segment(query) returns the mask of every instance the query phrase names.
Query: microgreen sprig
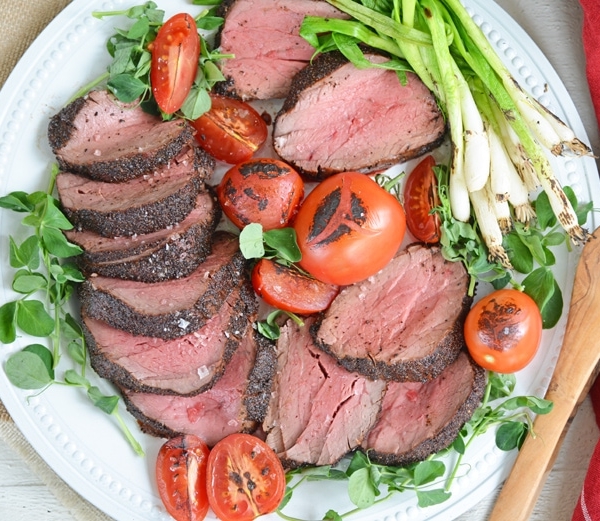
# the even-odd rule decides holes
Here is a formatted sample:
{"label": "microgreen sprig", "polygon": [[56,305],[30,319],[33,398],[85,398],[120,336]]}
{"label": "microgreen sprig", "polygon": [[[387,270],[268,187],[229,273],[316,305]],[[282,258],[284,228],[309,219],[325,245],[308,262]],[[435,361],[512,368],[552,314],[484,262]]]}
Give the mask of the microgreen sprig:
{"label": "microgreen sprig", "polygon": [[367,453],[356,452],[350,460],[334,467],[328,466],[300,469],[289,472],[286,493],[277,511],[280,517],[288,521],[302,521],[283,513],[284,509],[291,499],[297,486],[304,481],[346,480],[348,496],[356,508],[341,514],[332,510],[327,511],[322,519],[328,521],[340,521],[359,511],[386,500],[395,492],[414,491],[419,507],[424,508],[442,503],[451,497],[451,486],[462,466],[463,458],[472,442],[478,437],[495,427],[495,442],[498,448],[504,451],[519,449],[528,433],[535,434],[532,429],[533,423],[531,414],[548,414],[552,409],[552,402],[532,396],[512,396],[516,382],[514,375],[489,373],[482,403],[450,447],[422,461],[402,467],[381,465],[371,461]]}
{"label": "microgreen sprig", "polygon": [[[133,436],[119,414],[118,406],[120,399],[117,395],[105,395],[97,386],[93,386],[86,376],[88,362],[83,331],[77,321],[67,310],[67,305],[77,283],[85,280],[76,265],[66,259],[81,254],[81,248],[69,242],[62,232],[73,227],[59,208],[58,202],[51,194],[58,169],[55,164],[52,171],[49,192],[38,191],[30,194],[20,191],[0,197],[0,207],[26,214],[21,223],[33,229],[33,234],[19,244],[13,236],[9,237],[10,251],[10,266],[16,270],[11,287],[21,297],[0,306],[0,343],[9,344],[16,340],[18,331],[34,337],[50,339],[51,349],[39,343],[33,343],[10,355],[5,364],[4,369],[10,382],[20,389],[42,391],[54,384],[85,388],[87,395],[94,405],[115,418],[127,439],[138,454],[143,455],[143,449]],[[61,381],[56,373],[64,351],[79,370],[67,369]]]}

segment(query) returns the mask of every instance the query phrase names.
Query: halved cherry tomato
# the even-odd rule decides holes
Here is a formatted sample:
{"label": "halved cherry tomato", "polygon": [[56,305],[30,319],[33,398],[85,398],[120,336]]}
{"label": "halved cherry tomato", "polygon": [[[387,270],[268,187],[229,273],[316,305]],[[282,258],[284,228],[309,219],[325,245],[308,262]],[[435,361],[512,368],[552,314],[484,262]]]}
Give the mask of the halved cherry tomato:
{"label": "halved cherry tomato", "polygon": [[209,449],[206,443],[199,437],[192,435],[181,435],[169,440],[162,445],[159,451],[156,463],[156,477],[159,494],[164,505],[169,514],[177,521],[200,521],[204,519],[208,511],[209,505],[206,488],[207,470],[207,463],[209,455]]}
{"label": "halved cherry tomato", "polygon": [[249,160],[253,155],[265,142],[268,134],[267,124],[254,108],[246,102],[210,93],[211,101],[211,109],[198,119],[192,122],[192,126],[196,129],[196,140],[201,147],[216,159],[231,164]]}
{"label": "halved cherry tomato", "polygon": [[302,256],[299,266],[321,281],[338,285],[348,285],[365,279],[381,270],[393,257],[399,249],[405,234],[405,214],[399,201],[365,174],[354,172],[344,172],[327,178],[314,188],[302,204],[293,224]]}
{"label": "halved cherry tomato", "polygon": [[542,332],[542,318],[538,307],[533,299],[526,294],[515,289],[503,289],[495,291],[476,302],[468,314],[464,326],[465,340],[469,351],[474,360],[483,367],[497,373],[512,373],[522,369],[534,358],[540,344]]}
{"label": "halved cherry tomato", "polygon": [[249,521],[261,515],[275,511],[282,499],[286,488],[285,474],[280,460],[271,448],[257,437],[247,434],[233,434],[224,438],[213,447],[209,455],[207,471],[208,475],[207,489],[210,506],[221,521]]}
{"label": "halved cherry tomato", "polygon": [[253,267],[251,279],[255,292],[268,304],[282,310],[300,314],[310,314],[326,310],[339,292],[339,286],[324,283],[297,270],[280,264],[270,259],[263,258]]}
{"label": "halved cherry tomato", "polygon": [[160,109],[167,114],[171,114],[181,108],[195,80],[198,67],[200,52],[200,39],[194,18],[186,13],[179,13],[167,20],[159,30],[155,40],[149,45],[152,56],[150,78],[153,95]]}
{"label": "halved cherry tomato", "polygon": [[404,205],[407,227],[414,237],[420,241],[432,244],[440,241],[440,216],[436,213],[431,213],[432,209],[440,205],[437,187],[437,181],[434,171],[435,159],[429,154],[417,164],[406,180],[404,191]]}
{"label": "halved cherry tomato", "polygon": [[238,228],[242,228],[249,223],[260,223],[265,230],[286,227],[295,215],[304,194],[304,184],[299,174],[290,166],[279,160],[268,158],[257,158],[237,164],[229,169],[216,189],[218,199],[224,212]]}

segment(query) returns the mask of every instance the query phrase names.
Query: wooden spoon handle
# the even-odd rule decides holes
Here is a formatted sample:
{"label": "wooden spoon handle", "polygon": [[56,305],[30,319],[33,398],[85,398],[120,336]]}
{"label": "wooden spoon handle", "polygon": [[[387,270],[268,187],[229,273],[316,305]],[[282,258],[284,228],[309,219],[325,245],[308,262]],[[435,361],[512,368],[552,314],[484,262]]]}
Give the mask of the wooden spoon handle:
{"label": "wooden spoon handle", "polygon": [[593,238],[584,247],[576,272],[572,297],[563,344],[546,396],[555,405],[548,415],[539,415],[535,420],[533,430],[536,437],[528,436],[520,451],[510,475],[503,487],[489,521],[526,521],[529,517],[551,468],[567,428],[590,384],[590,378],[594,372],[600,356],[600,241]]}

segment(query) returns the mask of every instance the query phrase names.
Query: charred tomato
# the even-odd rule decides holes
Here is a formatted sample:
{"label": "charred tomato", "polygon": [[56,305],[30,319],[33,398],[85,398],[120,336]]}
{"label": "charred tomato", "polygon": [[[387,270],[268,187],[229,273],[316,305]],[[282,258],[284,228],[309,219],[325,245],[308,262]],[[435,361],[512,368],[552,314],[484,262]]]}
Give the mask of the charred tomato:
{"label": "charred tomato", "polygon": [[259,516],[276,510],[284,495],[286,484],[284,470],[278,457],[268,445],[257,437],[247,434],[233,434],[224,438],[213,447],[209,456],[207,469],[208,477],[207,487],[210,506],[219,519],[223,521],[250,521]]}
{"label": "charred tomato", "polygon": [[333,300],[339,292],[339,286],[324,283],[297,270],[278,263],[270,259],[264,258],[257,262],[252,271],[251,279],[255,292],[268,304],[284,311],[301,314],[311,314],[327,309]]}
{"label": "charred tomato", "polygon": [[286,227],[295,215],[304,194],[304,184],[299,174],[290,166],[279,160],[268,158],[257,158],[237,164],[228,170],[216,189],[218,200],[225,214],[239,229],[251,223],[260,223],[264,230]]}
{"label": "charred tomato", "polygon": [[534,358],[540,344],[542,332],[542,319],[541,314],[534,300],[525,293],[515,289],[502,289],[485,296],[475,303],[467,316],[464,326],[465,341],[472,357],[482,367],[498,373],[512,373],[522,369]]}
{"label": "charred tomato", "polygon": [[158,31],[156,38],[149,46],[152,56],[151,60],[150,79],[153,95],[160,109],[167,114],[172,114],[181,108],[195,80],[199,63],[200,49],[200,39],[194,18],[186,13],[179,13],[168,19]]}
{"label": "charred tomato", "polygon": [[365,174],[354,172],[345,172],[326,178],[306,197],[294,221],[294,227],[302,257],[298,265],[316,278],[324,282],[337,285],[348,285],[365,279],[381,270],[393,257],[401,245],[406,229],[404,210],[398,200]]}
{"label": "charred tomato", "polygon": [[196,129],[196,140],[201,147],[216,159],[231,164],[236,164],[251,159],[252,155],[265,143],[268,133],[267,124],[254,108],[245,102],[224,96],[210,94],[211,100],[211,109],[190,124]]}
{"label": "charred tomato", "polygon": [[407,177],[404,189],[404,207],[406,214],[406,221],[408,229],[417,240],[431,244],[439,242],[441,221],[439,215],[431,211],[440,204],[437,188],[437,181],[434,171],[435,159],[429,155],[420,161]]}
{"label": "charred tomato", "polygon": [[196,436],[187,434],[175,437],[169,440],[162,445],[159,451],[156,463],[156,478],[159,494],[164,505],[169,514],[177,521],[200,521],[204,519],[209,509],[209,505],[206,487],[207,471],[207,465],[209,454],[209,448],[203,440]]}

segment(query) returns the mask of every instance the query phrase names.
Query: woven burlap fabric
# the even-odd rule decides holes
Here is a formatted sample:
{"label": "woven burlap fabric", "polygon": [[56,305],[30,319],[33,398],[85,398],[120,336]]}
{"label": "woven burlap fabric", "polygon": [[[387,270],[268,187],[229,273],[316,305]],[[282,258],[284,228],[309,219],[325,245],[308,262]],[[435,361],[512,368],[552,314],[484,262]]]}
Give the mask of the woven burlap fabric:
{"label": "woven burlap fabric", "polygon": [[[0,88],[5,83],[11,72],[31,43],[71,0],[0,0]],[[13,422],[5,408],[0,401],[0,442],[10,446],[42,481],[64,506],[70,511],[74,518],[80,521],[109,521],[111,519],[83,499],[60,479],[56,474],[33,449]],[[3,247],[0,251],[6,251]]]}

